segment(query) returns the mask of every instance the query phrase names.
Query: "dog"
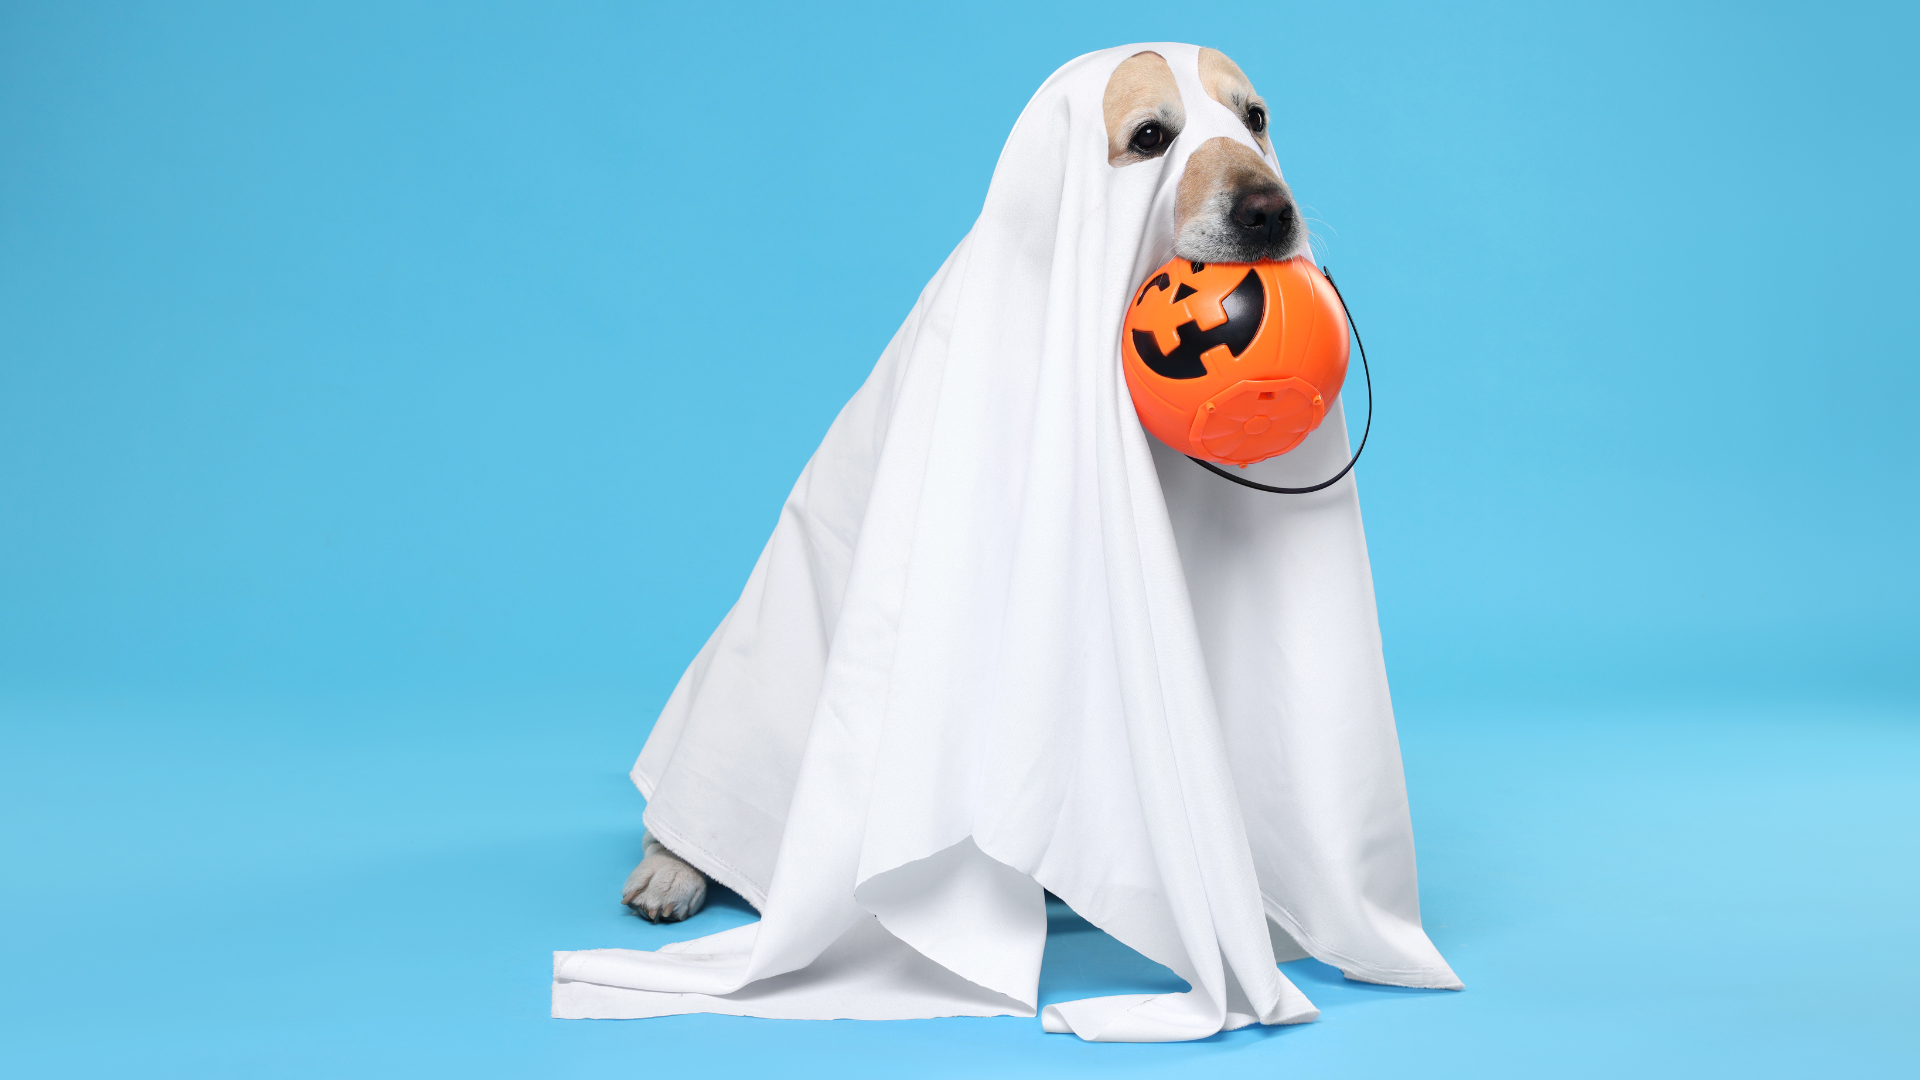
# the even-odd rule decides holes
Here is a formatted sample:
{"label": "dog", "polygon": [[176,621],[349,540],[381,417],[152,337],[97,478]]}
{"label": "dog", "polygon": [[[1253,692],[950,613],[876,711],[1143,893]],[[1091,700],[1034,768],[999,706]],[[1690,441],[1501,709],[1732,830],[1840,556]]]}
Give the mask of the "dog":
{"label": "dog", "polygon": [[[1174,256],[1201,263],[1246,263],[1295,257],[1307,252],[1307,232],[1288,185],[1260,155],[1234,139],[1215,137],[1193,151],[1177,184],[1174,212]],[[1111,166],[1122,168],[1163,157],[1173,146],[1186,125],[1186,111],[1174,74],[1164,57],[1149,51],[1130,56],[1115,69],[1105,89],[1102,106]],[[696,914],[706,904],[708,877],[647,833],[642,840],[642,858],[622,887],[621,900],[637,916],[655,923],[677,922]],[[1213,48],[1199,51],[1199,73],[1206,93],[1241,119],[1254,140],[1271,155],[1268,107],[1238,65]]]}

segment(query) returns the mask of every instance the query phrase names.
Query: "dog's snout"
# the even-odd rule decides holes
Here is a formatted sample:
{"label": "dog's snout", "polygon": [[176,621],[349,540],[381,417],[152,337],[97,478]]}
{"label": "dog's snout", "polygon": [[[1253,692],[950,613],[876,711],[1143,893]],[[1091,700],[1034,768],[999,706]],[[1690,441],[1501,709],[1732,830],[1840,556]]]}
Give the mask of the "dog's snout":
{"label": "dog's snout", "polygon": [[1290,230],[1293,209],[1291,201],[1283,192],[1276,190],[1257,190],[1241,194],[1234,202],[1231,211],[1231,218],[1237,226],[1266,240]]}
{"label": "dog's snout", "polygon": [[1290,191],[1272,167],[1252,147],[1221,135],[1207,141],[1191,154],[1179,180],[1175,209],[1175,254],[1193,261],[1236,263],[1289,258],[1300,254],[1306,227]]}

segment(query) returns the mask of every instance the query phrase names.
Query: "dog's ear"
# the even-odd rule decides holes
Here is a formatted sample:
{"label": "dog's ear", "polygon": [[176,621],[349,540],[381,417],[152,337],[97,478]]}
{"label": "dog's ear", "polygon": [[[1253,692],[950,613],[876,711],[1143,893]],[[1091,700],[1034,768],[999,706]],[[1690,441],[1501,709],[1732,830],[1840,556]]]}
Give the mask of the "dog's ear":
{"label": "dog's ear", "polygon": [[1269,154],[1273,153],[1268,131],[1270,114],[1266,104],[1238,65],[1218,50],[1203,47],[1199,53],[1199,73],[1202,84],[1213,99],[1239,116],[1261,147]]}
{"label": "dog's ear", "polygon": [[1103,117],[1109,142],[1109,162],[1117,168],[1161,156],[1186,124],[1183,100],[1169,64],[1161,55],[1147,50],[1122,61],[1108,81],[1103,100]]}

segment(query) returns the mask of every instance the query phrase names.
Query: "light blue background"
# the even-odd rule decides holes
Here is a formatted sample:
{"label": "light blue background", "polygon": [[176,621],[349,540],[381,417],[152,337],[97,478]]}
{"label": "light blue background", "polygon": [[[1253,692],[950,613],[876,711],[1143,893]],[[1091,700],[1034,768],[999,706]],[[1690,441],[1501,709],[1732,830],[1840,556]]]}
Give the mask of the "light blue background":
{"label": "light blue background", "polygon": [[[972,4],[968,6],[7,4],[0,8],[0,910],[0,1056],[27,1075],[584,1076],[643,1070],[861,1075],[1289,1071],[1296,1075],[1894,1075],[1912,1066],[1920,733],[1916,649],[1916,19],[1911,5]],[[1356,986],[1307,961],[1288,971],[1327,1012],[1321,1024],[1175,1047],[1089,1047],[1018,1020],[806,1024],[705,1017],[597,1025],[544,1019],[549,949],[661,943],[747,917],[725,898],[690,928],[649,928],[620,913],[614,890],[637,852],[639,800],[621,776],[675,677],[735,596],[800,465],[978,207],[1004,134],[1045,74],[1081,51],[1149,39],[1197,40],[1232,54],[1273,104],[1276,150],[1370,343],[1380,412],[1360,480],[1413,797],[1429,927],[1470,988],[1450,996]],[[1051,1000],[1164,979],[1061,910],[1044,988]]]}

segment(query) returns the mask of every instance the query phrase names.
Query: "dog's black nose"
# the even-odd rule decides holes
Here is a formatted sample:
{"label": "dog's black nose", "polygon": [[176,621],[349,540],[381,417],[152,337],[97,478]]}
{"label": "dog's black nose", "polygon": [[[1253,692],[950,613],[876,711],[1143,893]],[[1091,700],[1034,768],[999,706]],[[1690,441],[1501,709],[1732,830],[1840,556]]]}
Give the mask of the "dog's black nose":
{"label": "dog's black nose", "polygon": [[1258,190],[1242,194],[1236,198],[1232,207],[1231,216],[1236,225],[1263,240],[1279,237],[1282,233],[1290,231],[1294,214],[1291,199],[1281,190]]}

